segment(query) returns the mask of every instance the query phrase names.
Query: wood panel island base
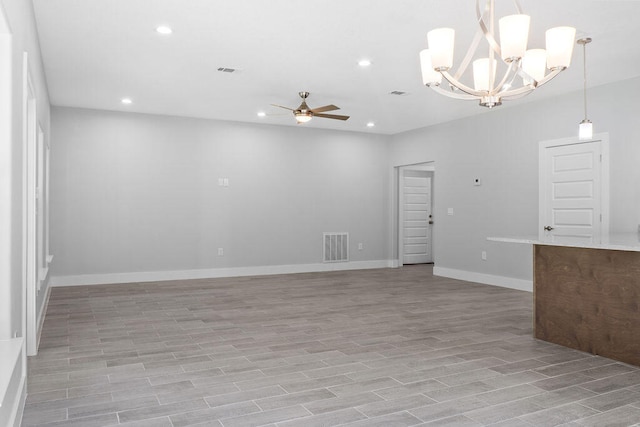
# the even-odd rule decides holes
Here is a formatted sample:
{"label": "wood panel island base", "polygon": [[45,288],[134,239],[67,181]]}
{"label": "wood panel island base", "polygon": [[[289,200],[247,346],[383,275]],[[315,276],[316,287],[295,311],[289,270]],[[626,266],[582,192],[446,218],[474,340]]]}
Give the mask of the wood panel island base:
{"label": "wood panel island base", "polygon": [[535,338],[631,364],[640,366],[640,233],[609,234],[598,242],[584,242],[558,236],[552,236],[524,238],[491,237],[487,240],[502,242],[533,244],[533,274],[534,334]]}
{"label": "wood panel island base", "polygon": [[534,334],[536,338],[605,357],[640,366],[640,252],[615,250],[540,245],[536,244],[534,248]]}

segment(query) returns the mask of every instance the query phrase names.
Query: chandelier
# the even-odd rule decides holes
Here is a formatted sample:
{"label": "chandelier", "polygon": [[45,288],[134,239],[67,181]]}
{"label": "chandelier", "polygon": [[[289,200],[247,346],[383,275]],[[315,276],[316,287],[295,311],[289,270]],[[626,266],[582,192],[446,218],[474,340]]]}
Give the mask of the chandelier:
{"label": "chandelier", "polygon": [[[480,105],[490,108],[501,105],[503,100],[510,100],[522,97],[551,80],[570,65],[576,30],[572,27],[555,27],[546,31],[546,49],[527,49],[529,31],[530,17],[522,13],[521,5],[515,0],[516,14],[505,16],[498,21],[500,43],[496,40],[495,23],[495,0],[487,0],[482,10],[480,0],[476,0],[476,14],[479,27],[469,48],[457,71],[452,73],[454,50],[455,30],[450,28],[440,28],[429,31],[427,35],[429,48],[420,52],[422,75],[424,84],[439,93],[453,98],[465,100],[478,100]],[[489,43],[488,56],[473,60],[483,37]],[[460,81],[472,60],[473,88]],[[498,64],[496,57],[501,58],[501,68],[506,68],[500,80],[496,79]],[[443,77],[449,85],[441,85]]]}

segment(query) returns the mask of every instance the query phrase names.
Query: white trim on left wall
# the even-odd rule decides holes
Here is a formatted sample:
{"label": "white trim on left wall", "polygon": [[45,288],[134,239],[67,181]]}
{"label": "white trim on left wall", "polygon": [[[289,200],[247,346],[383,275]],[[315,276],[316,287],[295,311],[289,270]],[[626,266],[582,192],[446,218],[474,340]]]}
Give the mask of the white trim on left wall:
{"label": "white trim on left wall", "polygon": [[24,338],[21,337],[8,340],[0,341],[0,424],[4,426],[17,427],[21,425],[22,417],[26,399],[26,376],[24,360],[26,347]]}

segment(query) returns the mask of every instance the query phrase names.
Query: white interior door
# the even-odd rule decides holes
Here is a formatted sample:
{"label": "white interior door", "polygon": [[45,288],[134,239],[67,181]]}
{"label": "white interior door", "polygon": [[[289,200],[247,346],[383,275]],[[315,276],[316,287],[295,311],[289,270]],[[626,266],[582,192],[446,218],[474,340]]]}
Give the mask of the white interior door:
{"label": "white interior door", "polygon": [[603,160],[602,141],[596,141],[541,147],[541,163],[540,231],[541,235],[551,236],[552,240],[561,237],[563,241],[569,240],[587,242],[599,241],[603,227],[603,187]]}
{"label": "white interior door", "polygon": [[418,170],[402,170],[402,189],[402,246],[403,251],[402,264],[416,264],[433,262],[432,251],[432,199],[431,195],[432,179],[429,172]]}

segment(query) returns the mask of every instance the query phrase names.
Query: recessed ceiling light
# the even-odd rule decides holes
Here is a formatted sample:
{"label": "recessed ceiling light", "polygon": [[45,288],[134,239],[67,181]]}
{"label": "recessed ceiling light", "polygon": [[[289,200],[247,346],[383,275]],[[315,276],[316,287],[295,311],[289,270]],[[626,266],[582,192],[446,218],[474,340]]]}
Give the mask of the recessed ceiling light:
{"label": "recessed ceiling light", "polygon": [[371,61],[367,59],[363,59],[359,61],[358,64],[361,67],[367,67],[371,65]]}
{"label": "recessed ceiling light", "polygon": [[165,35],[172,34],[172,30],[170,27],[166,26],[159,26],[156,28],[156,32],[160,33]]}
{"label": "recessed ceiling light", "polygon": [[373,122],[368,122],[366,125],[366,126],[372,128],[370,127],[375,127],[375,123]]}
{"label": "recessed ceiling light", "polygon": [[266,116],[266,113],[261,111],[262,112],[258,112],[257,115],[257,116],[262,118]]}
{"label": "recessed ceiling light", "polygon": [[132,104],[132,100],[129,98],[122,98],[121,100],[122,104],[127,104],[125,105]]}

